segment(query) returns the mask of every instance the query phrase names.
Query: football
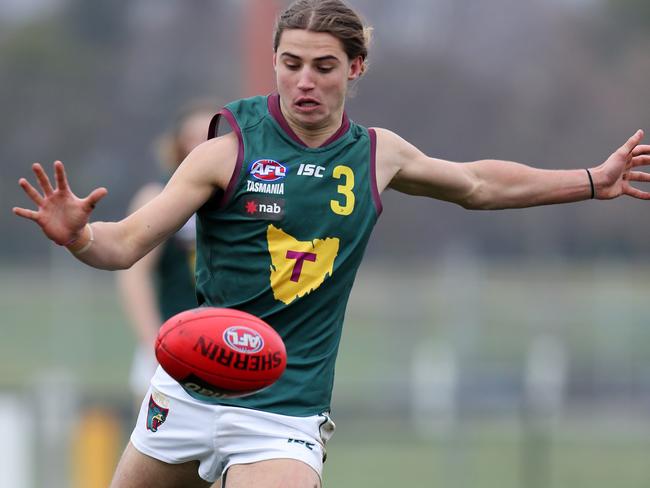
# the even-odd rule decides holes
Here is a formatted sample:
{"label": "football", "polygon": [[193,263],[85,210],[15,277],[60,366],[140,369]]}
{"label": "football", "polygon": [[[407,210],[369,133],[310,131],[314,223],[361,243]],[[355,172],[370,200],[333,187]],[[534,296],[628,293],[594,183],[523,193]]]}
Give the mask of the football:
{"label": "football", "polygon": [[155,355],[162,368],[184,388],[194,398],[206,401],[250,395],[273,384],[284,372],[287,360],[285,346],[280,336],[270,325],[253,315],[233,309],[206,307],[200,307],[182,312],[168,319],[159,330],[155,346]]}

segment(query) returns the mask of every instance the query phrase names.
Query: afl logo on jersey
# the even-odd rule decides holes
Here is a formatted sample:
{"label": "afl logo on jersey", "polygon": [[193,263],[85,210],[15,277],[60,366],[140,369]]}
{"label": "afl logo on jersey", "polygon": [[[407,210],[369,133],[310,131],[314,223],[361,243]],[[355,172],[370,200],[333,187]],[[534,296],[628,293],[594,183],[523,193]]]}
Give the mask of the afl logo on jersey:
{"label": "afl logo on jersey", "polygon": [[263,338],[259,333],[252,329],[244,326],[233,326],[225,330],[223,334],[223,339],[228,346],[235,351],[246,354],[253,354],[258,352],[263,348],[264,344]]}
{"label": "afl logo on jersey", "polygon": [[267,182],[277,181],[284,178],[286,176],[287,170],[285,166],[275,160],[267,159],[262,159],[251,163],[249,170],[249,174],[253,176],[255,179]]}

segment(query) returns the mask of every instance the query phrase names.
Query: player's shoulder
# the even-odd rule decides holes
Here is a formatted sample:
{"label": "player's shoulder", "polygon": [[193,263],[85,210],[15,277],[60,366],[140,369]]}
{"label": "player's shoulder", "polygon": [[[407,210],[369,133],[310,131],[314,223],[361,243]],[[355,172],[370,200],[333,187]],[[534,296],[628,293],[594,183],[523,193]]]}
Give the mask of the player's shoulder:
{"label": "player's shoulder", "polygon": [[196,157],[213,157],[221,155],[226,155],[233,152],[237,153],[239,146],[239,140],[234,132],[230,132],[225,134],[209,139],[195,147],[192,152]]}
{"label": "player's shoulder", "polygon": [[186,159],[190,161],[194,165],[200,165],[207,164],[211,166],[215,164],[226,165],[235,161],[239,150],[239,142],[236,135],[232,132],[227,134],[210,139],[200,144],[194,148]]}
{"label": "player's shoulder", "polygon": [[376,154],[376,172],[377,170],[378,187],[382,190],[390,185],[396,175],[407,165],[416,161],[420,161],[423,153],[416,147],[391,130],[380,128],[374,128],[377,135]]}
{"label": "player's shoulder", "polygon": [[377,136],[378,140],[382,139],[382,142],[387,142],[403,140],[398,134],[388,129],[380,127],[371,127],[369,129],[375,132]]}
{"label": "player's shoulder", "polygon": [[391,157],[395,154],[406,150],[413,146],[396,133],[388,129],[377,127],[373,127],[372,130],[376,133],[377,143],[377,148],[378,156],[386,156]]}
{"label": "player's shoulder", "polygon": [[239,140],[233,132],[207,140],[194,148],[190,154],[183,163],[184,166],[188,167],[189,171],[201,176],[212,182],[222,189],[226,188],[236,165],[239,152]]}

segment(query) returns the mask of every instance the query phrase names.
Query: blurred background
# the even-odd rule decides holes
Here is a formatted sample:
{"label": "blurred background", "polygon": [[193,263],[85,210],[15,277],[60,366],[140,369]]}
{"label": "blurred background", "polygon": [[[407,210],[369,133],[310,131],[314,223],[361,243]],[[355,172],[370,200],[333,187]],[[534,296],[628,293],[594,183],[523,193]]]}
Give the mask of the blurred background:
{"label": "blurred background", "polygon": [[[647,306],[650,287],[648,204],[629,199],[500,212],[469,212],[449,204],[385,192],[384,207],[351,298],[338,366],[332,414],[339,427],[330,445],[324,486],[343,487],[371,486],[540,488],[584,486],[648,487],[650,477],[650,334]],[[43,238],[37,226],[12,216],[11,206],[31,206],[17,184],[18,177],[31,176],[30,163],[64,160],[73,190],[84,196],[99,185],[110,190],[95,212],[94,220],[120,220],[135,190],[159,174],[152,141],[172,125],[179,105],[198,97],[226,100],[272,91],[271,36],[274,13],[288,3],[282,0],[127,0],[3,0],[0,4],[0,388],[0,486],[10,488],[105,486],[133,425],[127,377],[135,341],[118,302],[114,274],[85,267]],[[597,166],[638,128],[650,129],[650,4],[645,0],[401,0],[349,0],[375,29],[368,74],[356,85],[347,112],[358,124],[391,128],[430,155],[462,162],[489,157],[516,160],[547,169]]]}

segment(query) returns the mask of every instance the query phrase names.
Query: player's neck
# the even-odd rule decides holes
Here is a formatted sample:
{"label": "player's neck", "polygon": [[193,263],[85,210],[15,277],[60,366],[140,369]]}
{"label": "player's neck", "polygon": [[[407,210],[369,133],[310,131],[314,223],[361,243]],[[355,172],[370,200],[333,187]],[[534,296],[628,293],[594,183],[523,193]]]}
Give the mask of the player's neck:
{"label": "player's neck", "polygon": [[343,106],[339,111],[332,113],[330,117],[315,125],[306,125],[294,119],[288,111],[282,111],[287,124],[306,146],[313,148],[320,147],[334,135],[339,129],[343,122]]}
{"label": "player's neck", "polygon": [[322,146],[325,142],[331,138],[341,125],[341,120],[340,118],[337,124],[329,124],[323,127],[305,127],[297,124],[293,124],[289,119],[288,122],[292,129],[296,134],[304,143],[307,146],[311,148],[316,148]]}

